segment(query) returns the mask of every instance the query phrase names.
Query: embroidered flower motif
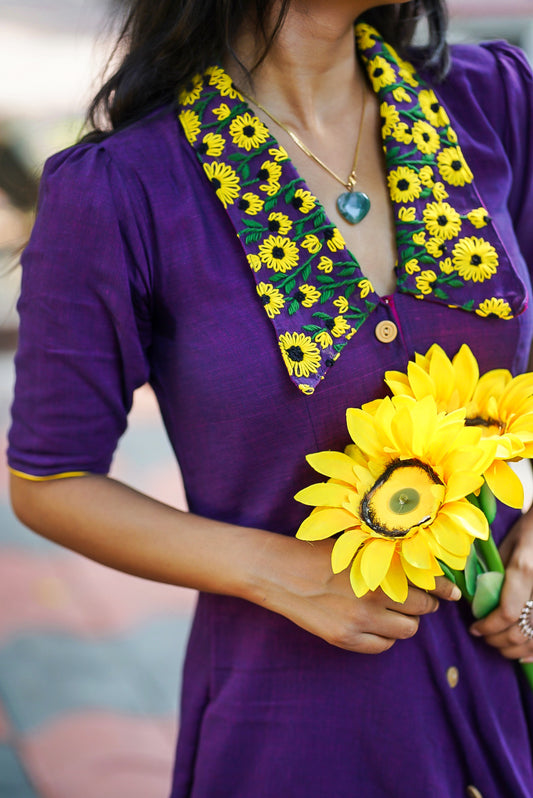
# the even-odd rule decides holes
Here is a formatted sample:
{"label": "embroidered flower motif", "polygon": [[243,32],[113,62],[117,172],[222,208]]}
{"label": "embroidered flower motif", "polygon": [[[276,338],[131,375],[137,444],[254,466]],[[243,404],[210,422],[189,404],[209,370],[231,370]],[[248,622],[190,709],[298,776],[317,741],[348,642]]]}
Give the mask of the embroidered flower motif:
{"label": "embroidered flower motif", "polygon": [[216,87],[222,96],[226,96],[231,99],[237,99],[243,101],[243,98],[230,77],[221,67],[212,67],[208,70],[209,76],[209,84],[216,86]]}
{"label": "embroidered flower motif", "polygon": [[348,301],[345,296],[341,296],[334,300],[333,305],[338,308],[341,314],[346,313],[349,307]]}
{"label": "embroidered flower motif", "polygon": [[431,238],[426,242],[425,247],[427,251],[432,257],[437,258],[443,257],[447,252],[447,248],[445,243],[442,239],[438,238]]}
{"label": "embroidered flower motif", "polygon": [[258,179],[267,181],[259,186],[260,190],[264,191],[269,196],[276,194],[280,187],[280,182],[279,182],[282,172],[282,167],[276,161],[265,161],[261,166],[257,175]]}
{"label": "embroidered flower motif", "polygon": [[454,269],[451,257],[447,257],[439,263],[439,268],[442,273],[447,274],[451,274],[454,270]]}
{"label": "embroidered flower motif", "polygon": [[296,190],[296,191],[291,203],[294,207],[303,214],[306,214],[315,208],[317,199],[307,190],[299,189]]}
{"label": "embroidered flower motif", "polygon": [[382,136],[389,136],[400,120],[398,111],[394,105],[390,105],[386,102],[383,102],[380,106],[380,113],[382,129]]}
{"label": "embroidered flower motif", "polygon": [[258,255],[254,254],[248,254],[247,259],[252,271],[257,272],[261,269],[261,260]]}
{"label": "embroidered flower motif", "polygon": [[180,105],[191,105],[197,101],[201,94],[203,86],[202,76],[196,75],[188,82],[179,94],[178,100]]}
{"label": "embroidered flower motif", "polygon": [[314,340],[320,345],[323,350],[333,345],[333,340],[329,332],[325,331],[321,331],[315,336]]}
{"label": "embroidered flower motif", "polygon": [[407,123],[401,122],[393,129],[392,134],[393,136],[398,142],[406,144],[410,144],[413,138]]}
{"label": "embroidered flower motif", "polygon": [[433,283],[436,281],[437,277],[433,270],[425,270],[420,273],[416,278],[416,286],[419,291],[424,295],[431,293],[433,289]]}
{"label": "embroidered flower motif", "polygon": [[368,63],[368,73],[374,89],[377,92],[380,88],[397,83],[394,68],[381,56],[376,56]]}
{"label": "embroidered flower motif", "polygon": [[449,125],[449,117],[437,98],[433,90],[423,90],[419,92],[418,98],[421,109],[428,122],[435,127],[445,127]]}
{"label": "embroidered flower motif", "polygon": [[338,338],[342,336],[351,329],[349,322],[341,315],[339,315],[334,318],[330,318],[325,321],[325,326],[334,337]]}
{"label": "embroidered flower motif", "polygon": [[360,291],[360,295],[363,300],[369,293],[374,292],[374,287],[369,279],[363,279],[358,282],[358,287]]}
{"label": "embroidered flower motif", "polygon": [[294,374],[297,377],[308,377],[317,372],[321,361],[319,349],[309,336],[307,336],[302,333],[290,333],[288,332],[280,335],[279,340],[279,344],[285,364],[291,376]]}
{"label": "embroidered flower motif", "polygon": [[394,202],[410,202],[419,197],[422,190],[422,186],[419,178],[416,172],[409,167],[401,166],[390,172],[387,179],[389,187],[391,198]]}
{"label": "embroidered flower motif", "polygon": [[424,230],[421,231],[413,235],[413,242],[418,245],[422,247],[425,243],[426,239],[426,234]]}
{"label": "embroidered flower motif", "polygon": [[223,103],[211,112],[217,117],[220,122],[228,118],[231,112],[227,104]]}
{"label": "embroidered flower motif", "polygon": [[197,151],[202,154],[205,154],[212,157],[219,157],[224,150],[225,144],[225,140],[221,135],[210,132],[204,136],[201,144],[197,147]]}
{"label": "embroidered flower motif", "polygon": [[290,270],[298,264],[299,256],[298,246],[288,238],[280,236],[270,235],[259,247],[259,256],[261,261],[276,272],[285,272]]}
{"label": "embroidered flower motif", "polygon": [[419,86],[419,82],[416,77],[416,69],[412,64],[400,58],[395,50],[391,46],[390,51],[393,56],[400,66],[399,75],[402,80],[410,86],[415,88]]}
{"label": "embroidered flower motif", "polygon": [[279,145],[277,147],[269,148],[268,152],[271,157],[273,157],[276,162],[283,162],[288,160],[288,154],[283,146]]}
{"label": "embroidered flower motif", "polygon": [[337,228],[333,227],[332,228],[328,228],[323,232],[324,238],[330,251],[333,252],[344,249],[346,245],[344,240],[340,232]]}
{"label": "embroidered flower motif", "polygon": [[454,208],[447,203],[438,202],[428,203],[423,212],[423,217],[426,228],[429,234],[433,237],[449,240],[455,238],[460,232],[462,223],[460,216]]}
{"label": "embroidered flower motif", "polygon": [[248,192],[243,194],[238,203],[238,208],[250,216],[254,216],[261,212],[265,202],[255,194],[251,192]]}
{"label": "embroidered flower motif", "polygon": [[474,282],[482,282],[496,273],[498,265],[498,256],[493,246],[488,242],[483,239],[474,237],[460,239],[453,249],[453,264],[460,276],[467,280],[471,280]]}
{"label": "embroidered flower motif", "polygon": [[197,114],[190,109],[180,111],[179,118],[186,137],[190,144],[194,144],[200,131],[200,120]]}
{"label": "embroidered flower motif", "polygon": [[419,177],[422,184],[427,187],[432,188],[434,184],[434,175],[432,167],[428,165],[422,167],[419,173]]}
{"label": "embroidered flower motif", "polygon": [[481,207],[471,211],[467,216],[468,220],[470,221],[473,226],[479,229],[487,225],[490,220],[490,218],[485,208]]}
{"label": "embroidered flower motif", "polygon": [[512,318],[512,312],[508,303],[503,298],[492,298],[484,300],[482,303],[481,302],[475,312],[482,317],[493,317],[503,319],[508,319]]}
{"label": "embroidered flower motif", "polygon": [[292,228],[292,222],[287,215],[279,212],[271,212],[268,217],[268,228],[271,233],[277,233],[282,236],[286,235]]}
{"label": "embroidered flower motif", "polygon": [[437,155],[437,161],[440,173],[445,181],[454,186],[462,186],[473,181],[473,175],[459,147],[452,147],[444,150]]}
{"label": "embroidered flower motif", "polygon": [[327,274],[331,273],[333,266],[333,261],[328,257],[322,256],[317,266],[317,268]]}
{"label": "embroidered flower motif", "polygon": [[271,319],[278,315],[285,305],[285,301],[281,292],[270,283],[261,282],[257,286],[257,292],[260,298],[268,316]]}
{"label": "embroidered flower motif", "polygon": [[458,143],[458,138],[456,132],[450,127],[449,126],[447,133],[447,137],[450,142],[454,144]]}
{"label": "embroidered flower motif", "polygon": [[393,89],[392,94],[395,101],[399,103],[404,102],[411,102],[411,97],[407,92],[404,87],[401,86]]}
{"label": "embroidered flower motif", "polygon": [[313,306],[321,297],[321,292],[316,289],[313,285],[303,284],[297,290],[293,297],[301,305],[308,308]]}
{"label": "embroidered flower motif", "polygon": [[416,209],[412,206],[410,207],[400,207],[398,215],[400,220],[405,221],[415,221],[416,217]]}
{"label": "embroidered flower motif", "polygon": [[376,32],[374,28],[364,23],[361,23],[356,26],[355,31],[356,38],[359,48],[364,49],[362,50],[370,49],[376,44]]}
{"label": "embroidered flower motif", "polygon": [[418,261],[415,257],[406,262],[405,267],[407,273],[411,275],[415,273],[420,271],[420,267]]}
{"label": "embroidered flower motif", "polygon": [[307,234],[301,243],[301,246],[307,250],[312,254],[319,252],[322,247],[322,243],[318,237],[314,234]]}
{"label": "embroidered flower motif", "polygon": [[415,122],[412,128],[412,137],[415,144],[422,153],[432,155],[440,148],[440,138],[435,128],[428,123],[420,120]]}
{"label": "embroidered flower motif", "polygon": [[204,170],[208,178],[215,189],[217,195],[225,208],[234,203],[239,194],[240,188],[240,181],[238,176],[230,166],[224,163],[213,162],[203,164]]}
{"label": "embroidered flower motif", "polygon": [[266,142],[269,137],[269,132],[265,125],[255,116],[251,116],[248,112],[234,118],[230,124],[229,131],[234,143],[239,147],[248,151],[259,148],[261,144]]}
{"label": "embroidered flower motif", "polygon": [[298,384],[298,389],[303,393],[306,395],[311,395],[313,394],[315,390],[313,386],[307,384],[301,383]]}
{"label": "embroidered flower motif", "polygon": [[431,190],[436,201],[442,201],[450,196],[449,195],[442,182],[436,182]]}

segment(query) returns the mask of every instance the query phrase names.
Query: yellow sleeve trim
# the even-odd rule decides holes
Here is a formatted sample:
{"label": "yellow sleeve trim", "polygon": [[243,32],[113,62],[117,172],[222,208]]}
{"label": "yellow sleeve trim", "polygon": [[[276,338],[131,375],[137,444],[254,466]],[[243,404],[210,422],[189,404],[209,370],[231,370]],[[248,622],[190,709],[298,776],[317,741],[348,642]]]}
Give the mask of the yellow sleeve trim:
{"label": "yellow sleeve trim", "polygon": [[45,476],[37,476],[24,473],[9,467],[9,472],[16,476],[30,481],[41,482],[83,476],[90,472],[79,471],[77,472],[68,472]]}

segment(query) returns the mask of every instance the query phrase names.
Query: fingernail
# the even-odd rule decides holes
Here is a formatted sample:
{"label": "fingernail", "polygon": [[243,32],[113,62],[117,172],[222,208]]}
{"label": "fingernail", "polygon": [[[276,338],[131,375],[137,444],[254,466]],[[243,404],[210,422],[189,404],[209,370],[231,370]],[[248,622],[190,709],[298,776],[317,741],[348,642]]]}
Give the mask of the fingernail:
{"label": "fingernail", "polygon": [[533,663],[533,657],[529,656],[531,657],[528,657],[520,658],[519,661],[521,664],[529,664]]}
{"label": "fingernail", "polygon": [[454,585],[452,589],[450,598],[454,601],[459,601],[457,600],[461,599],[462,595],[461,591],[457,585]]}
{"label": "fingernail", "polygon": [[431,612],[436,612],[439,608],[439,602],[437,601],[434,607]]}
{"label": "fingernail", "polygon": [[470,631],[471,634],[476,637],[480,637],[482,636],[480,632],[475,628],[471,628]]}

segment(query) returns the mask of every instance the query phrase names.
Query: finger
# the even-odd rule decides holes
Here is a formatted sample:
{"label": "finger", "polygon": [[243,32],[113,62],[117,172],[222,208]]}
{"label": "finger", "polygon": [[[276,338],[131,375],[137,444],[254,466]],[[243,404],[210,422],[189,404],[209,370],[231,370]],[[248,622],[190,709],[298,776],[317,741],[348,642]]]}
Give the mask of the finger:
{"label": "finger", "polygon": [[425,591],[414,587],[409,587],[408,596],[404,603],[389,602],[386,606],[388,610],[399,614],[416,617],[434,612],[438,609],[439,603],[436,597]]}
{"label": "finger", "polygon": [[511,648],[524,648],[528,646],[529,642],[516,623],[515,623],[503,632],[485,636],[485,641],[492,646],[498,648],[502,651]]}
{"label": "finger", "polygon": [[526,601],[531,597],[531,582],[529,578],[525,579],[522,571],[510,565],[507,569],[499,606],[485,618],[472,625],[470,631],[476,636],[493,636],[505,632],[515,626]]}
{"label": "finger", "polygon": [[437,577],[435,580],[436,584],[436,588],[429,592],[443,600],[454,601],[458,601],[462,595],[460,589],[445,577]]}

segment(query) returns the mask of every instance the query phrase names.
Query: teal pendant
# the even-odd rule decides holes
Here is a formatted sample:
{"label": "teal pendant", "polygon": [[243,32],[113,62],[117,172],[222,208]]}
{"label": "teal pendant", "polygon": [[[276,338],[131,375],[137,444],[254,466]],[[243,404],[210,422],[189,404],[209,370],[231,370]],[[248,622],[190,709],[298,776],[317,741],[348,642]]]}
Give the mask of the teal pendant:
{"label": "teal pendant", "polygon": [[369,197],[364,192],[345,192],[338,197],[337,202],[337,208],[341,216],[350,224],[356,224],[362,221],[369,212],[371,205]]}

